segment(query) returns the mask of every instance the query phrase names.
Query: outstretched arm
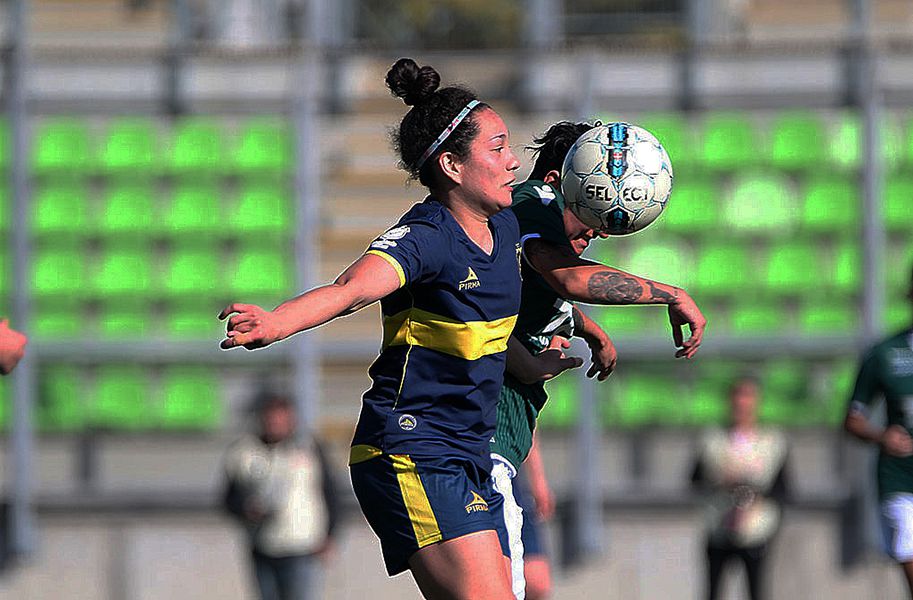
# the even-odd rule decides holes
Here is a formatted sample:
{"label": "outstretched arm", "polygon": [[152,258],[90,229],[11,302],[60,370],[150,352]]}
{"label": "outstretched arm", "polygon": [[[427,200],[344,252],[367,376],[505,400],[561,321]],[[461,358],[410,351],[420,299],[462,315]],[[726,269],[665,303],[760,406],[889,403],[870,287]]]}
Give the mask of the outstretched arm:
{"label": "outstretched arm", "polygon": [[394,268],[384,259],[367,253],[346,269],[333,283],[315,288],[281,304],[275,310],[267,311],[256,305],[242,304],[232,304],[222,311],[218,318],[223,319],[229,316],[226,337],[219,345],[224,349],[242,346],[250,350],[263,347],[291,336],[296,333],[316,327],[340,316],[350,314],[367,306],[391,293],[400,287],[400,277]]}
{"label": "outstretched arm", "polygon": [[[691,358],[697,350],[701,342],[706,320],[697,306],[688,294],[680,288],[640,277],[615,268],[581,258],[570,249],[538,239],[529,239],[524,246],[524,255],[527,261],[546,281],[557,292],[566,299],[592,304],[615,305],[648,304],[668,304],[675,345],[680,349],[675,356]],[[685,341],[682,327],[687,324],[692,332],[690,338]]]}

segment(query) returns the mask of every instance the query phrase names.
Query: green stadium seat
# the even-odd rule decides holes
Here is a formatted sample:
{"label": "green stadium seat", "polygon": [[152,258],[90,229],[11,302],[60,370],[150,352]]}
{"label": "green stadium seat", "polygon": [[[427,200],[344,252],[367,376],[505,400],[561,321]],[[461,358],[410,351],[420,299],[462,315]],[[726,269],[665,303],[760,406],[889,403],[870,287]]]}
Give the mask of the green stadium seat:
{"label": "green stadium seat", "polygon": [[108,189],[104,199],[103,207],[99,216],[99,231],[105,236],[126,236],[133,240],[148,236],[156,224],[154,191],[151,185],[140,182],[121,182],[112,184]]}
{"label": "green stadium seat", "polygon": [[758,409],[758,418],[759,422],[765,425],[788,426],[795,426],[807,420],[803,412],[803,402],[786,400],[768,395],[764,395],[766,396],[760,401]]}
{"label": "green stadium seat", "polygon": [[40,248],[36,250],[32,265],[31,283],[32,293],[37,296],[57,296],[76,297],[82,294],[86,283],[84,251],[80,246]]}
{"label": "green stadium seat", "polygon": [[162,288],[170,294],[177,295],[211,295],[221,288],[221,258],[217,248],[203,248],[192,247],[188,248],[175,248],[165,265],[163,276]]}
{"label": "green stadium seat", "polygon": [[38,389],[38,409],[36,413],[36,426],[43,431],[76,431],[82,428],[84,422],[85,412],[83,393],[84,387],[79,369],[72,366],[54,366],[46,369],[39,378]]}
{"label": "green stadium seat", "polygon": [[681,400],[683,395],[679,387],[679,382],[671,377],[655,373],[638,373],[628,375],[622,382],[618,382],[619,391],[615,394],[618,399],[617,414],[619,424],[626,427],[637,427],[649,424],[678,424],[685,420],[685,408]]}
{"label": "green stadium seat", "polygon": [[771,158],[775,167],[784,171],[820,169],[826,162],[826,136],[824,127],[819,116],[811,111],[782,112],[774,121],[772,126]]}
{"label": "green stadium seat", "polygon": [[175,122],[173,129],[170,151],[170,166],[173,171],[179,174],[204,173],[218,174],[224,170],[226,157],[225,144],[220,126],[214,121],[199,117],[189,117]]}
{"label": "green stadium seat", "polygon": [[[857,114],[847,113],[841,116],[835,129],[831,136],[828,151],[830,162],[835,167],[845,170],[853,170],[858,169],[862,166],[864,141],[861,118]],[[903,161],[902,141],[900,132],[891,121],[886,119],[882,124],[880,145],[888,172],[894,169]]]}
{"label": "green stadium seat", "polygon": [[798,317],[800,332],[805,334],[826,335],[836,335],[852,333],[859,329],[859,325],[861,321],[861,315],[854,305],[850,302],[837,303],[837,299],[831,296],[826,304],[819,301],[810,301],[802,306],[799,311]]}
{"label": "green stadium seat", "polygon": [[785,242],[771,248],[769,254],[765,272],[765,280],[769,289],[779,294],[790,295],[805,295],[810,289],[810,276],[825,271],[816,246],[805,242]]}
{"label": "green stadium seat", "polygon": [[584,307],[585,312],[611,337],[628,337],[641,336],[647,328],[647,310],[642,307],[625,307],[621,306],[603,307]]}
{"label": "green stadium seat", "polygon": [[54,297],[54,300],[46,300],[38,302],[33,310],[32,327],[32,334],[35,339],[44,340],[73,340],[85,337],[86,323],[86,317],[84,313],[82,304],[76,301],[69,301],[64,298]]}
{"label": "green stadium seat", "polygon": [[714,233],[718,229],[721,206],[719,191],[713,180],[707,179],[681,179],[676,177],[672,194],[660,222],[671,232],[689,236]]}
{"label": "green stadium seat", "polygon": [[692,275],[690,250],[687,246],[670,239],[664,242],[654,243],[641,243],[631,254],[626,264],[626,269],[635,274],[657,281],[686,288],[690,285]]}
{"label": "green stadium seat", "polygon": [[105,302],[98,316],[98,332],[101,337],[111,339],[139,339],[155,332],[157,328],[153,321],[152,306],[137,300],[136,302]]}
{"label": "green stadium seat", "polygon": [[680,167],[686,170],[694,165],[698,154],[693,147],[693,141],[694,137],[687,121],[681,113],[656,113],[641,116],[637,121],[639,125],[656,136],[668,153],[674,169],[678,170]]}
{"label": "green stadium seat", "polygon": [[36,191],[32,206],[32,231],[45,245],[63,242],[68,243],[85,235],[89,230],[89,212],[85,184],[79,180],[67,183],[56,181],[39,187]]}
{"label": "green stadium seat", "polygon": [[832,177],[812,180],[806,185],[802,213],[802,225],[804,230],[810,233],[830,233],[848,235],[855,235],[860,231],[862,218],[862,204],[858,186],[850,180]]}
{"label": "green stadium seat", "polygon": [[284,297],[291,293],[295,288],[294,279],[294,264],[290,252],[284,252],[278,249],[273,250],[256,247],[241,250],[228,276],[228,286],[231,291],[239,296],[260,296],[273,298]]}
{"label": "green stadium seat", "polygon": [[111,121],[100,150],[100,162],[103,169],[109,173],[149,174],[159,168],[159,159],[156,127],[151,120],[137,118],[122,118]]}
{"label": "green stadium seat", "polygon": [[277,173],[289,171],[293,163],[292,139],[288,124],[279,119],[256,119],[246,122],[242,127],[234,155],[235,168],[241,173],[247,175],[259,173]]}
{"label": "green stadium seat", "polygon": [[909,300],[899,298],[889,302],[884,315],[885,326],[887,333],[893,333],[910,326],[913,321],[913,307]]}
{"label": "green stadium seat", "polygon": [[762,157],[759,151],[761,147],[754,124],[746,113],[711,113],[704,119],[701,146],[701,154],[705,167],[716,170],[728,170],[756,166]]}
{"label": "green stadium seat", "polygon": [[856,242],[844,242],[835,248],[834,264],[830,279],[833,286],[844,293],[854,293],[861,290],[863,282],[862,250]]}
{"label": "green stadium seat", "polygon": [[799,213],[795,193],[788,180],[777,174],[746,174],[735,179],[728,201],[724,201],[722,209],[723,223],[728,230],[738,233],[754,233],[775,236],[788,236],[797,224]]}
{"label": "green stadium seat", "polygon": [[763,368],[763,374],[761,378],[762,388],[762,393],[765,399],[777,397],[793,401],[806,398],[808,389],[808,366],[802,361],[784,358],[772,360],[766,363]]}
{"label": "green stadium seat", "polygon": [[229,212],[228,224],[231,231],[237,235],[250,235],[254,236],[269,235],[286,235],[291,236],[294,230],[294,216],[291,199],[287,190],[281,185],[259,183],[245,186],[242,190],[233,207]]}
{"label": "green stadium seat", "polygon": [[701,249],[694,268],[694,278],[693,283],[696,291],[703,293],[719,296],[732,294],[736,290],[747,284],[752,277],[753,270],[750,263],[748,250],[744,245],[719,243],[706,246]]}
{"label": "green stadium seat", "polygon": [[212,430],[217,428],[221,421],[222,405],[219,395],[218,379],[212,369],[197,367],[171,367],[164,372],[162,380],[163,405],[161,415],[161,426],[166,429],[183,429]]}
{"label": "green stadium seat", "polygon": [[579,412],[579,404],[577,394],[577,385],[576,378],[570,374],[546,382],[546,390],[548,394],[548,400],[539,415],[538,423],[543,429],[560,428],[566,428],[571,426],[577,421]]}
{"label": "green stadium seat", "polygon": [[127,366],[106,364],[99,367],[96,378],[95,393],[88,408],[89,422],[96,427],[106,429],[136,430],[157,426],[159,415],[153,413],[149,398],[150,382],[147,376],[147,368],[134,365]]}
{"label": "green stadium seat", "polygon": [[729,406],[727,396],[727,383],[715,378],[701,378],[691,387],[690,400],[684,404],[687,411],[686,422],[691,425],[700,426],[723,426],[729,419]]}
{"label": "green stadium seat", "polygon": [[202,236],[214,236],[220,233],[224,226],[221,217],[221,199],[220,192],[216,184],[212,182],[202,182],[182,183],[177,186],[168,205],[164,210],[162,222],[165,228],[171,233],[177,236],[182,236],[186,239],[198,239]]}
{"label": "green stadium seat", "polygon": [[169,305],[166,311],[166,330],[169,337],[180,339],[214,339],[225,333],[225,322],[217,320],[218,313],[225,305],[196,302],[179,301]]}
{"label": "green stadium seat", "polygon": [[884,214],[885,224],[888,231],[908,234],[913,234],[913,194],[913,177],[907,176],[893,176],[888,179],[885,189],[885,199]]}
{"label": "green stadium seat", "polygon": [[150,252],[147,248],[114,248],[106,251],[96,267],[92,280],[92,291],[102,297],[117,295],[133,295],[137,296],[146,294],[152,290],[153,282],[153,273],[152,258]]}
{"label": "green stadium seat", "polygon": [[62,172],[77,173],[90,170],[92,161],[92,152],[88,128],[85,122],[70,118],[56,118],[46,120],[37,127],[33,151],[33,164],[36,173],[43,174]]}
{"label": "green stadium seat", "polygon": [[771,303],[737,303],[730,309],[729,318],[729,329],[732,333],[740,336],[753,337],[768,335],[773,335],[790,330],[790,322],[782,307]]}

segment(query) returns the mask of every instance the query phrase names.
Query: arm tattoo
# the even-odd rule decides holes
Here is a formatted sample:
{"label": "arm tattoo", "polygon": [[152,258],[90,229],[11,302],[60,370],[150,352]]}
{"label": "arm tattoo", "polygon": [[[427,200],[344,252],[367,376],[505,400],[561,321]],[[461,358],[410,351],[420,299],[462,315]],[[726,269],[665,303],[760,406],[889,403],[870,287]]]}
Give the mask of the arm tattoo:
{"label": "arm tattoo", "polygon": [[676,295],[663,291],[656,287],[652,281],[647,281],[651,294],[651,300],[659,300],[665,303],[673,303],[676,299]]}
{"label": "arm tattoo", "polygon": [[587,284],[590,297],[600,302],[611,304],[629,304],[634,303],[641,297],[643,290],[642,286],[634,279],[619,273],[607,271],[603,271],[594,274],[589,279]]}

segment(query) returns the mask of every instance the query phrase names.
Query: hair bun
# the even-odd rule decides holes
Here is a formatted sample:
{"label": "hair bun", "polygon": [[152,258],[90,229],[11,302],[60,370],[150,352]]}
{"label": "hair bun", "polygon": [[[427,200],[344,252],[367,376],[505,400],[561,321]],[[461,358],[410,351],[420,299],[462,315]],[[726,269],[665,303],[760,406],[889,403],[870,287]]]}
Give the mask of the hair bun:
{"label": "hair bun", "polygon": [[387,74],[385,80],[388,87],[395,96],[402,98],[406,105],[413,106],[421,103],[431,96],[440,85],[440,76],[434,68],[429,66],[419,67],[415,61],[409,58],[400,58],[390,69]]}

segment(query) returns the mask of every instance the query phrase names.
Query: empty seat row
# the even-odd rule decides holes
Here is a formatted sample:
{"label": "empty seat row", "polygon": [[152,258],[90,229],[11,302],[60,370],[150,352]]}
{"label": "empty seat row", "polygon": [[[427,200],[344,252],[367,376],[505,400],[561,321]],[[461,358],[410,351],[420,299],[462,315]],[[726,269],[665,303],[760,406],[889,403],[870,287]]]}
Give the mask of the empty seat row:
{"label": "empty seat row", "polygon": [[[174,252],[161,262],[156,260],[149,248],[114,248],[102,253],[96,260],[88,260],[84,249],[78,246],[49,248],[36,252],[31,269],[31,291],[36,297],[60,295],[70,297],[83,297],[117,295],[195,295],[210,296],[217,291],[239,294],[286,294],[294,289],[294,263],[289,248],[256,246],[242,249],[227,258],[216,249],[192,249]],[[0,279],[0,293],[8,286],[8,276]]]}
{"label": "empty seat row", "polygon": [[[669,153],[674,168],[695,166],[717,171],[734,170],[769,165],[786,172],[857,169],[863,164],[863,128],[861,118],[856,113],[844,113],[832,119],[811,111],[783,111],[763,125],[751,112],[708,112],[698,119],[689,119],[682,113],[647,114],[637,117],[636,122],[656,135]],[[913,119],[906,117],[903,122],[887,119],[882,123],[880,146],[889,169],[913,166]]]}
{"label": "empty seat row", "polygon": [[[729,410],[727,394],[728,387],[739,373],[748,371],[723,371],[723,377],[707,372],[685,379],[658,366],[654,369],[615,374],[607,383],[594,383],[599,415],[604,426],[614,428],[627,428],[651,425],[678,426],[699,426],[724,425],[728,419]],[[843,419],[856,372],[855,364],[848,360],[833,364],[810,376],[810,365],[797,361],[773,361],[755,374],[761,383],[759,414],[761,422],[785,426],[834,426]],[[572,426],[580,417],[580,400],[579,377],[562,376],[548,383],[549,399],[539,416],[539,423],[544,428],[559,428]]]}
{"label": "empty seat row", "polygon": [[[287,187],[275,182],[241,186],[237,191],[225,193],[215,184],[197,183],[180,186],[167,194],[160,194],[154,186],[133,181],[110,185],[94,204],[84,184],[78,181],[37,186],[32,197],[31,223],[34,233],[55,238],[93,235],[112,235],[125,234],[130,236],[177,235],[245,236],[266,234],[292,236],[294,229],[294,205]],[[0,231],[10,226],[9,197],[0,186]]]}
{"label": "empty seat row", "polygon": [[[167,173],[182,174],[205,173],[222,174],[226,173],[249,174],[287,172],[293,165],[293,145],[288,123],[282,119],[257,117],[243,122],[237,130],[230,130],[217,120],[203,117],[190,117],[177,120],[167,128],[161,128],[152,119],[130,118],[112,120],[102,132],[96,134],[87,122],[76,118],[61,117],[47,119],[35,125],[32,146],[31,165],[36,174],[44,175],[58,173],[92,173],[96,172],[142,174]],[[9,162],[10,148],[8,127],[0,121],[0,169]]]}
{"label": "empty seat row", "polygon": [[[71,432],[85,429],[122,430],[215,430],[221,425],[223,417],[223,403],[220,397],[219,379],[213,370],[205,367],[169,367],[153,382],[147,368],[134,365],[109,365],[99,366],[92,378],[75,366],[58,365],[43,369],[40,375],[34,420],[39,430]],[[0,423],[5,425],[10,421],[11,404],[8,384],[0,387]]]}

